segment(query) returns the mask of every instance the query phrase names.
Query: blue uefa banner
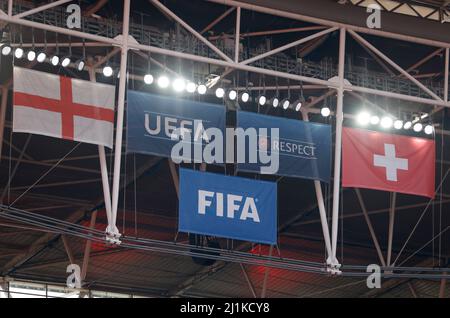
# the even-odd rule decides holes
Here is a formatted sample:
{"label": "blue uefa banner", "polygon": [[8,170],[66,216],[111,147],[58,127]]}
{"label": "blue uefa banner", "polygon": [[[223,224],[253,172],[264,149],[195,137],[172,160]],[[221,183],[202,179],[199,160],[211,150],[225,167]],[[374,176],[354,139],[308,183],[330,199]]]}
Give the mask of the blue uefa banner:
{"label": "blue uefa banner", "polygon": [[276,244],[277,238],[277,187],[276,183],[222,175],[180,168],[180,180],[179,221],[179,231],[248,241],[267,244]]}
{"label": "blue uefa banner", "polygon": [[[224,106],[213,104],[180,99],[129,90],[127,97],[127,152],[132,153],[139,153],[155,155],[165,157],[171,157],[171,153],[173,146],[181,140],[174,140],[173,137],[177,130],[182,132],[179,136],[184,132],[188,132],[192,138],[185,141],[192,144],[201,144],[203,149],[207,142],[205,139],[205,130],[209,128],[216,128],[220,130],[224,133],[226,117]],[[201,163],[201,154],[196,154],[193,149],[190,154],[181,154],[179,158],[190,162],[194,161],[194,155]]]}
{"label": "blue uefa banner", "polygon": [[[237,111],[237,127],[245,130],[251,128],[258,130],[262,128],[267,128],[267,135],[258,135],[257,147],[259,152],[265,151],[272,154],[278,153],[279,157],[279,165],[277,175],[303,178],[319,180],[326,182],[330,181],[331,159],[331,129],[330,125],[321,124],[276,117],[241,111]],[[245,163],[238,163],[238,170],[243,171],[259,173],[262,165],[263,165],[259,160],[253,163],[246,160]],[[278,127],[278,138],[271,138],[271,130]]]}

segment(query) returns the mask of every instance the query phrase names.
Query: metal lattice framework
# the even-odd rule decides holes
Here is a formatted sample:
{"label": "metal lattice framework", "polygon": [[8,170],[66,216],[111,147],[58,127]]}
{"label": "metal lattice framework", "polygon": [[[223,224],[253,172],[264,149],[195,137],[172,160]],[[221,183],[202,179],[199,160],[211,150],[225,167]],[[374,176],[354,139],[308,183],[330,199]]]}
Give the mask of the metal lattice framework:
{"label": "metal lattice framework", "polygon": [[[327,268],[313,271],[339,273],[340,264],[337,255],[337,249],[339,222],[342,131],[344,115],[344,96],[347,92],[362,93],[412,102],[434,107],[431,111],[435,112],[450,106],[449,95],[449,59],[450,43],[447,43],[347,25],[231,0],[209,0],[230,7],[236,11],[235,48],[228,51],[207,39],[158,0],[148,1],[188,31],[191,35],[175,41],[171,36],[130,22],[130,0],[124,0],[123,24],[106,20],[102,22],[85,19],[81,31],[65,28],[61,11],[51,9],[71,1],[65,0],[56,1],[33,9],[10,0],[1,2],[3,9],[0,13],[0,20],[6,23],[54,32],[91,41],[103,46],[110,46],[120,49],[120,73],[118,89],[117,116],[114,156],[114,171],[111,192],[110,189],[104,148],[98,147],[101,169],[101,173],[106,213],[108,218],[107,238],[115,243],[120,236],[116,226],[120,184],[123,137],[127,65],[130,50],[177,58],[253,73],[282,78],[314,85],[331,90],[337,94],[334,164],[333,197],[331,227],[328,223],[320,182],[316,181],[315,186],[317,201],[327,254]],[[265,52],[252,51],[249,55],[240,54],[241,10],[249,10],[317,24],[323,26],[323,30],[307,37]],[[422,82],[401,67],[361,35],[367,34],[438,47],[445,56],[443,83]],[[332,32],[339,32],[338,65],[324,70],[323,65],[308,63],[308,72],[299,72],[296,61],[282,55],[282,51]],[[401,74],[406,79],[397,79],[381,74],[365,74],[357,70],[347,71],[345,62],[346,40],[351,37],[378,58]],[[230,252],[219,256],[214,256],[217,260],[253,264],[264,264],[268,266],[307,271],[312,264],[296,263],[292,259],[288,262],[270,257],[249,260],[247,255]],[[165,246],[160,242],[146,242],[137,239],[124,243],[136,248],[133,244],[138,245],[144,250],[159,251],[195,256],[195,251],[186,252],[187,246]],[[392,236],[394,225],[391,216],[388,256],[385,261],[372,229],[371,234],[384,268],[401,271],[405,268],[395,268],[398,257],[393,261],[391,256]],[[434,269],[431,271],[438,274],[432,278],[440,278],[445,285],[445,269]],[[56,226],[63,225],[57,223],[52,230],[59,229],[63,234],[82,235]],[[304,119],[308,121],[308,114],[318,112],[312,108],[304,108],[303,113]],[[6,100],[2,102],[2,131],[5,123]],[[91,240],[103,240],[91,227]],[[88,69],[91,80],[95,80],[95,68],[91,66]],[[10,211],[11,207],[1,207],[9,213],[25,213],[22,211]],[[170,169],[175,182],[176,174],[175,169]],[[393,216],[395,209],[395,199],[391,208]],[[361,267],[353,266],[350,270],[361,270]],[[364,202],[358,194],[364,212]],[[426,268],[419,268],[421,272],[431,270]],[[366,217],[370,230],[370,219]]]}

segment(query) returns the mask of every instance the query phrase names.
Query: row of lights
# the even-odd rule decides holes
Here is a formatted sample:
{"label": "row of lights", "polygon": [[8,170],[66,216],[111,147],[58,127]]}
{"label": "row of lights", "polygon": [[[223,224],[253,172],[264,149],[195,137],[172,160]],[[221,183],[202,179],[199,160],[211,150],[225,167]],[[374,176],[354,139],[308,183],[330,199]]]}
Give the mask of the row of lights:
{"label": "row of lights", "polygon": [[[416,132],[420,132],[423,130],[425,134],[430,135],[434,133],[434,128],[431,124],[423,125],[419,120],[421,119],[417,119],[410,121],[404,121],[397,119],[394,120],[391,116],[385,116],[381,118],[376,115],[372,115],[367,112],[361,112],[357,117],[357,121],[360,125],[365,126],[370,125],[368,124],[375,125],[379,125],[385,129],[389,129],[393,127],[398,130],[402,129],[407,130],[412,129]],[[425,114],[422,118],[426,118]]]}
{"label": "row of lights", "polygon": [[[191,81],[187,81],[182,78],[177,78],[171,81],[166,75],[162,75],[156,79],[156,83],[160,88],[165,89],[172,85],[173,90],[178,93],[186,91],[189,93],[194,93],[196,92],[203,96],[209,90],[205,84],[196,84]],[[298,112],[302,106],[302,100],[299,99],[292,103],[287,98],[280,101],[278,97],[274,97],[269,99],[264,95],[259,95],[256,100],[260,106],[271,105],[275,108],[281,106],[284,110],[290,108]],[[231,101],[239,100],[245,103],[250,100],[250,94],[246,91],[239,94],[237,90],[234,89],[226,90],[220,87],[215,90],[215,96],[220,99],[226,98]],[[150,85],[155,82],[153,75],[147,73],[144,77],[145,84]],[[332,113],[328,107],[323,107],[320,114],[324,117],[327,117]],[[108,66],[106,66],[103,71],[104,76],[112,76],[112,69]],[[108,71],[105,73],[105,68]]]}
{"label": "row of lights", "polygon": [[[14,57],[17,59],[21,59],[26,56],[27,60],[31,62],[35,60],[40,63],[42,63],[47,59],[47,55],[45,51],[36,52],[34,49],[31,49],[25,54],[24,48],[18,47],[14,49]],[[70,56],[65,56],[61,58],[55,54],[49,58],[50,63],[54,66],[61,64],[61,66],[66,67],[72,62]],[[13,51],[13,49],[9,43],[3,43],[1,46],[1,53],[4,57],[10,55]],[[80,72],[84,69],[85,64],[84,60],[80,59],[80,60],[76,61],[76,67]]]}

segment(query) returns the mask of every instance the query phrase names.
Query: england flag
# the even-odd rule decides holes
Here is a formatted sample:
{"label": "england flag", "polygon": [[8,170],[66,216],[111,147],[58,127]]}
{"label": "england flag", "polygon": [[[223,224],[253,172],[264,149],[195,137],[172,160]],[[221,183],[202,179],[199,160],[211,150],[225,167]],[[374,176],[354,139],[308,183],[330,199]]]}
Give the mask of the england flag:
{"label": "england flag", "polygon": [[30,133],[83,142],[106,146],[112,149],[113,141],[115,86],[85,81],[23,68],[14,67],[13,122],[13,131]]}
{"label": "england flag", "polygon": [[390,134],[362,129],[344,128],[342,137],[343,153],[342,159],[343,163],[342,182],[342,187],[350,187],[374,189],[425,196],[431,198],[435,197],[435,144],[434,140]]}

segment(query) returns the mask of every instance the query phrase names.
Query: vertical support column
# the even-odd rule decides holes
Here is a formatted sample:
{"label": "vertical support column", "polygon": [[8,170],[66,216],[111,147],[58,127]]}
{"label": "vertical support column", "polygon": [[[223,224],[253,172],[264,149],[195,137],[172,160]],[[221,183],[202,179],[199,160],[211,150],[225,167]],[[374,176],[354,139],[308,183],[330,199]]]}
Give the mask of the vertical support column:
{"label": "vertical support column", "polygon": [[393,235],[394,230],[395,214],[396,199],[396,195],[395,191],[392,195],[391,207],[389,217],[389,224],[388,241],[387,262],[387,266],[390,266],[391,264],[392,249]]}
{"label": "vertical support column", "polygon": [[[266,267],[264,277],[261,294],[261,298],[265,298],[266,296],[267,287],[267,283],[269,275],[270,269],[269,267]],[[273,249],[273,245],[271,245],[269,251],[269,255],[270,259],[272,257]]]}
{"label": "vertical support column", "polygon": [[[101,172],[102,184],[104,196],[105,208],[108,224],[106,232],[109,233],[114,232],[111,230],[115,227],[115,223],[112,223],[112,219],[111,196],[108,176],[106,156],[105,151],[105,147],[102,145],[98,145],[98,150]],[[96,82],[96,78],[95,69],[91,66],[89,66],[88,70],[91,82]]]}
{"label": "vertical support column", "polygon": [[8,16],[11,17],[12,17],[13,7],[13,0],[8,0]]}
{"label": "vertical support column", "polygon": [[[322,228],[324,239],[328,257],[327,259],[327,263],[330,263],[333,257],[331,244],[329,228],[327,218],[324,202],[322,190],[321,186],[320,181],[314,179],[314,183],[319,212]],[[304,121],[309,121],[309,119],[307,111],[301,111],[302,116]]]}
{"label": "vertical support column", "polygon": [[331,261],[333,265],[339,265],[336,256],[338,229],[339,207],[340,181],[341,167],[342,132],[343,118],[343,106],[344,84],[344,75],[346,34],[346,28],[340,28],[339,49],[339,57],[338,76],[339,84],[337,92],[336,127],[334,169],[333,192],[332,228],[332,249],[333,257]]}
{"label": "vertical support column", "polygon": [[237,7],[236,25],[235,36],[235,55],[234,59],[235,63],[238,63],[239,61],[239,52],[240,36],[240,32],[241,14],[241,7]]}
{"label": "vertical support column", "polygon": [[[92,241],[88,239],[86,242],[84,253],[82,266],[81,273],[81,280],[82,282],[86,279],[87,272],[90,256]],[[94,229],[96,222],[97,214],[98,210],[96,210],[92,212],[89,229]]]}
{"label": "vertical support column", "polygon": [[6,118],[6,112],[8,96],[8,89],[7,85],[1,87],[1,91],[2,97],[1,95],[0,114],[0,161],[2,160],[1,159],[3,144],[4,131]]}
{"label": "vertical support column", "polygon": [[130,7],[130,0],[124,0],[123,29],[122,38],[120,70],[119,87],[118,97],[117,118],[114,161],[114,171],[112,193],[112,223],[114,227],[112,235],[117,238],[121,236],[116,226],[117,212],[118,207],[119,187],[121,167],[121,160],[123,128],[125,98],[127,79],[127,65],[128,45],[129,29]]}

